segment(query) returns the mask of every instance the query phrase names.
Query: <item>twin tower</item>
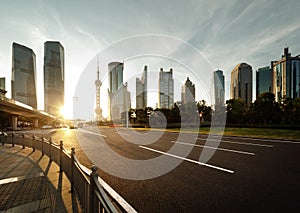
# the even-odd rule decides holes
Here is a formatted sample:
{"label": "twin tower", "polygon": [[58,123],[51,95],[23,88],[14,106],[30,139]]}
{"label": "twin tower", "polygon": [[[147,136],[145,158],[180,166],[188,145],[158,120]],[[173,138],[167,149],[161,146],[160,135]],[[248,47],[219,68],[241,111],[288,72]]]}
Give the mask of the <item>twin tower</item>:
{"label": "twin tower", "polygon": [[[64,62],[64,48],[59,42],[53,41],[48,41],[44,43],[44,111],[52,115],[61,116],[61,110],[64,106],[64,81],[65,77]],[[33,109],[37,109],[36,75],[36,56],[32,49],[16,43],[13,43],[12,50],[12,80],[11,84],[12,98],[13,99],[32,107]]]}

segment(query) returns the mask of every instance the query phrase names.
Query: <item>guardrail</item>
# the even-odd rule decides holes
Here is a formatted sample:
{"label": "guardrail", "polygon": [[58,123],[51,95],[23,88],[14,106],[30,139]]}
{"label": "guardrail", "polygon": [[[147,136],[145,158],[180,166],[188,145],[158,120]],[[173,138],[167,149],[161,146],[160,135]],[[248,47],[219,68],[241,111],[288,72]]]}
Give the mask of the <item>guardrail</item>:
{"label": "guardrail", "polygon": [[24,148],[29,147],[33,149],[33,151],[38,150],[44,155],[48,155],[49,159],[59,165],[60,171],[65,173],[71,184],[71,192],[76,194],[83,211],[92,213],[97,212],[136,212],[133,208],[117,200],[116,196],[111,196],[103,187],[101,183],[101,179],[98,177],[97,166],[92,166],[91,170],[82,165],[77,159],[75,153],[75,148],[71,148],[70,154],[64,147],[62,141],[58,144],[53,141],[51,137],[48,139],[43,137],[36,137],[35,135],[29,136],[24,134],[18,135],[14,133],[8,134],[4,132],[0,136],[0,143],[5,144],[12,144],[12,146],[19,145]]}

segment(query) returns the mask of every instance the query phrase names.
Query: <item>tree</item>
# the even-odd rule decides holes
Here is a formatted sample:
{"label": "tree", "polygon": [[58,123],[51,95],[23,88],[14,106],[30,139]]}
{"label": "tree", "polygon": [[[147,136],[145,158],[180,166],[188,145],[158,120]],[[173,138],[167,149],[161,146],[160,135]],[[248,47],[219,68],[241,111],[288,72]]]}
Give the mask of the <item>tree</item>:
{"label": "tree", "polygon": [[255,122],[256,121],[255,116],[255,108],[253,103],[249,103],[251,104],[247,107],[246,106],[245,118],[246,122],[250,124],[251,126],[252,128],[252,126]]}
{"label": "tree", "polygon": [[282,108],[283,119],[286,124],[294,125],[295,124],[300,124],[300,98],[293,99],[291,98],[284,98],[281,106]]}
{"label": "tree", "polygon": [[246,104],[244,100],[239,98],[237,99],[231,99],[226,101],[227,106],[226,111],[227,109],[227,121],[228,123],[237,124],[241,124],[244,122],[244,118],[246,111]]}
{"label": "tree", "polygon": [[276,117],[276,113],[278,113],[276,109],[275,95],[272,93],[261,93],[257,98],[254,103],[254,110],[256,121],[260,123],[267,124],[274,122]]}
{"label": "tree", "polygon": [[180,123],[181,121],[181,114],[178,106],[175,102],[174,105],[171,109],[169,114],[167,118],[168,123]]}
{"label": "tree", "polygon": [[197,103],[197,108],[200,115],[204,121],[211,122],[212,114],[212,109],[211,107],[206,105],[206,101],[204,100],[202,100]]}
{"label": "tree", "polygon": [[197,106],[195,102],[190,102],[188,103],[183,103],[179,104],[180,114],[181,118],[181,122],[187,124],[185,125],[189,126],[199,125],[199,115]]}

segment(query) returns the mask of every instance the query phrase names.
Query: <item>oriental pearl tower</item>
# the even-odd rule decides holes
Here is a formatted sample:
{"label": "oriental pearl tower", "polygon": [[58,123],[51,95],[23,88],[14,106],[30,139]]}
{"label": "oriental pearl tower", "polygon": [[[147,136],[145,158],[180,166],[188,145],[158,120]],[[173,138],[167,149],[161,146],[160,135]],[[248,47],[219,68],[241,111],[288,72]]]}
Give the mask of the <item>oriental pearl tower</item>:
{"label": "oriental pearl tower", "polygon": [[97,56],[97,80],[95,81],[96,89],[96,106],[95,110],[96,116],[96,121],[98,121],[103,120],[102,109],[100,107],[100,88],[102,84],[102,83],[99,79],[99,61]]}

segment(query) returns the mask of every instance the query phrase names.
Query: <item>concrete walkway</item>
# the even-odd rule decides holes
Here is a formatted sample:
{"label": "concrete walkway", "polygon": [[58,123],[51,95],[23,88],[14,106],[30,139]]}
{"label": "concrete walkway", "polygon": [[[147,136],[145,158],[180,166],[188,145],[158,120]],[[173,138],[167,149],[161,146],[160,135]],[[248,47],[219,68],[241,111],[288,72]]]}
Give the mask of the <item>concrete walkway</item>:
{"label": "concrete walkway", "polygon": [[63,172],[59,172],[59,167],[54,162],[50,162],[48,157],[44,155],[44,156],[38,151],[33,152],[29,147],[24,149],[20,146],[13,147],[8,144],[4,146],[0,145],[0,213],[17,212],[76,212],[82,212],[74,193],[70,193],[70,183],[69,181]]}

